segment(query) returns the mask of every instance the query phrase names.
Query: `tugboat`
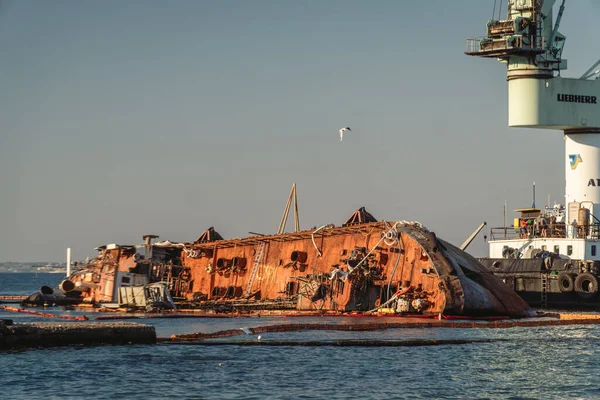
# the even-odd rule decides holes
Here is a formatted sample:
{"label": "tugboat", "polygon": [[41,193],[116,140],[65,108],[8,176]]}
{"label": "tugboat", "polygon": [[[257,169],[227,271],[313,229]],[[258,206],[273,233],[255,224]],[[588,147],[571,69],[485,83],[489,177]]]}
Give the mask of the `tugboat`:
{"label": "tugboat", "polygon": [[509,127],[536,128],[563,131],[565,140],[565,204],[541,209],[533,207],[514,210],[519,214],[511,227],[492,228],[489,244],[490,255],[479,260],[532,305],[544,307],[551,306],[599,306],[600,255],[597,250],[600,243],[600,128],[600,99],[599,60],[579,78],[563,78],[560,72],[567,69],[567,63],[562,54],[565,38],[558,30],[565,7],[565,0],[561,4],[555,23],[553,23],[553,6],[556,0],[517,0],[508,2],[507,20],[488,20],[486,37],[467,39],[467,55],[496,59],[507,65],[509,112]]}
{"label": "tugboat", "polygon": [[[598,254],[600,225],[590,210],[579,202],[569,202],[570,214],[563,205],[556,204],[552,207],[518,209],[519,216],[514,219],[513,226],[490,229],[489,256],[478,260],[506,283],[531,305],[544,307],[551,306],[599,306],[600,302],[598,297],[600,273],[600,255]],[[566,215],[576,215],[569,225]]]}

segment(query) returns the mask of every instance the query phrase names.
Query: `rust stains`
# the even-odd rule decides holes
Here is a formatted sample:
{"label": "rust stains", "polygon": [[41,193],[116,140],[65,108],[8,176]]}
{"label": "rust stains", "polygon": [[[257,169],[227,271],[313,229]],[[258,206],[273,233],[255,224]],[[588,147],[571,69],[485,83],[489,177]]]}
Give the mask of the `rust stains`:
{"label": "rust stains", "polygon": [[103,303],[120,302],[119,287],[164,282],[178,306],[216,311],[286,310],[321,312],[360,312],[474,315],[484,314],[525,316],[532,312],[527,305],[503,283],[491,274],[473,257],[444,241],[418,223],[377,221],[362,207],[341,228],[328,225],[315,229],[290,233],[225,240],[211,226],[193,243],[162,242],[137,246],[117,246],[100,248],[100,254],[87,268],[74,274],[71,279],[81,292],[84,301]]}

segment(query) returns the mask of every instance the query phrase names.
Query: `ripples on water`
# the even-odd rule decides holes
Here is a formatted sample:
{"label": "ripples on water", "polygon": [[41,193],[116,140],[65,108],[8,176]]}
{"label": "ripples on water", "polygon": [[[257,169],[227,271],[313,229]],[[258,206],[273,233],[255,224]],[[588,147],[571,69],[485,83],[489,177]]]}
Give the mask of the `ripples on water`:
{"label": "ripples on water", "polygon": [[56,273],[4,273],[0,272],[0,295],[29,295],[39,290],[44,285],[52,287],[57,287],[61,280],[65,279],[65,275]]}
{"label": "ripples on water", "polygon": [[[494,339],[489,343],[411,347],[285,347],[221,345],[171,344],[49,349],[0,354],[0,398],[15,399],[43,398],[48,399],[156,399],[309,399],[490,398],[535,399],[600,398],[600,384],[595,374],[600,364],[600,352],[594,351],[600,343],[600,326],[574,326],[497,329],[406,329],[373,332],[303,332],[262,334],[262,341],[276,340],[405,339]],[[155,325],[160,336],[173,331],[179,333],[262,325],[283,320],[275,318],[243,318],[222,320],[213,319],[153,320],[140,321]],[[256,340],[255,334],[233,340]],[[0,318],[11,318],[5,313],[0,313]]]}
{"label": "ripples on water", "polygon": [[[51,349],[0,355],[4,371],[0,378],[4,398],[64,398],[125,399],[167,398],[286,399],[314,398],[335,399],[360,398],[539,398],[599,398],[600,389],[595,373],[600,358],[593,350],[598,343],[599,329],[592,327],[515,328],[504,330],[437,330],[440,336],[470,338],[490,337],[509,339],[492,343],[417,347],[383,347],[375,348],[232,346],[171,345]],[[396,331],[381,332],[386,338],[414,336],[416,332]],[[284,334],[264,334],[262,340],[291,338]],[[294,335],[313,340],[322,337],[320,332]],[[369,333],[369,337],[381,337],[376,333]],[[339,336],[358,338],[347,333]],[[550,341],[539,337],[556,337]]]}

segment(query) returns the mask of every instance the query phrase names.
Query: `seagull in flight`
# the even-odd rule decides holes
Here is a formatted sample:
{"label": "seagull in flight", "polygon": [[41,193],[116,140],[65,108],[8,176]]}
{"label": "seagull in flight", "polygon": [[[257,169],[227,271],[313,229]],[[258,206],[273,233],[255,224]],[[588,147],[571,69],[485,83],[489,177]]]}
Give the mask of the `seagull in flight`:
{"label": "seagull in flight", "polygon": [[345,131],[347,131],[351,132],[351,131],[350,127],[345,127],[339,130],[340,136],[340,143],[343,139],[343,135]]}

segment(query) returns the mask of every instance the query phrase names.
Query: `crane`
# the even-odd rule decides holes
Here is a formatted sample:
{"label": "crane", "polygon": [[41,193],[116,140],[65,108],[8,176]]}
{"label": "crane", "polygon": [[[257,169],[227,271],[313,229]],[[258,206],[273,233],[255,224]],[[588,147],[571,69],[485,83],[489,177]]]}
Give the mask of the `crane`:
{"label": "crane", "polygon": [[[486,36],[466,39],[466,55],[495,59],[507,65],[509,127],[557,130],[564,132],[565,146],[565,202],[569,204],[566,211],[566,221],[578,220],[578,210],[583,207],[589,210],[589,221],[593,221],[593,214],[600,215],[600,79],[591,79],[600,73],[598,61],[579,78],[566,78],[561,76],[561,71],[567,70],[567,61],[561,57],[566,37],[559,32],[560,22],[564,12],[566,0],[562,1],[556,20],[553,26],[553,6],[557,0],[508,0],[507,19],[487,21]],[[582,161],[573,163],[573,159]]]}

